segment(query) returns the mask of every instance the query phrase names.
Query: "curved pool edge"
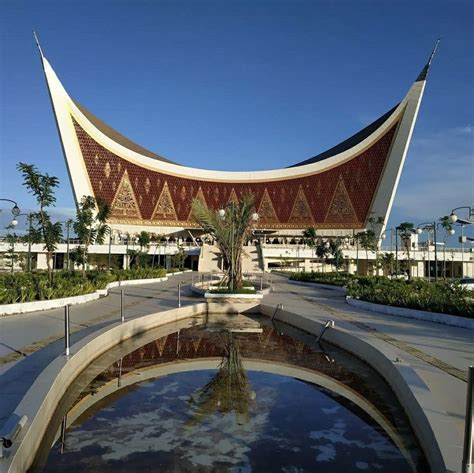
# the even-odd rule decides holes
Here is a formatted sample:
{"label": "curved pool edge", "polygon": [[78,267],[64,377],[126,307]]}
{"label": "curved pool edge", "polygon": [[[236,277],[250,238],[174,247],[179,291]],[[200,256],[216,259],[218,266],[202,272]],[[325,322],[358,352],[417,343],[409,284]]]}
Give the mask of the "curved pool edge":
{"label": "curved pool edge", "polygon": [[[392,389],[406,414],[430,466],[432,473],[447,473],[445,461],[438,439],[446,438],[447,430],[451,427],[439,419],[438,414],[444,411],[435,402],[431,392],[412,366],[398,358],[396,352],[384,343],[367,333],[353,331],[355,326],[339,321],[337,327],[326,331],[324,335],[324,340],[353,354],[371,366],[382,376]],[[294,326],[309,333],[319,335],[324,324],[303,315],[281,309],[275,316],[273,320]],[[273,317],[275,313],[275,306],[262,304],[259,312],[269,317]]]}
{"label": "curved pool edge", "polygon": [[[71,346],[71,357],[59,356],[45,368],[18,405],[14,412],[17,416],[28,415],[28,421],[8,452],[8,457],[0,461],[0,472],[24,472],[30,467],[41,444],[47,428],[60,400],[76,377],[96,358],[121,342],[155,328],[191,317],[207,313],[207,304],[204,302],[185,307],[147,315],[128,321],[123,324],[118,323],[99,330]],[[445,463],[437,439],[440,428],[446,429],[445,425],[437,425],[434,417],[440,410],[434,403],[431,392],[411,366],[403,362],[395,363],[396,355],[389,347],[368,334],[354,332],[353,326],[344,327],[342,323],[338,323],[337,329],[328,330],[324,336],[327,341],[355,355],[373,367],[389,384],[407,414],[413,429],[429,463],[432,472],[446,472]],[[322,324],[303,315],[281,310],[274,319],[316,335],[320,333]],[[259,308],[262,314],[271,317],[276,307],[262,304]]]}
{"label": "curved pool edge", "polygon": [[192,305],[150,314],[100,329],[71,346],[71,356],[61,355],[54,359],[41,373],[31,386],[15,409],[13,414],[20,417],[26,415],[29,420],[14,441],[10,449],[4,449],[4,458],[0,460],[0,472],[11,473],[23,473],[30,467],[39,448],[46,430],[59,402],[75,378],[96,358],[111,348],[130,338],[152,329],[184,319],[207,313],[207,303],[199,303]]}

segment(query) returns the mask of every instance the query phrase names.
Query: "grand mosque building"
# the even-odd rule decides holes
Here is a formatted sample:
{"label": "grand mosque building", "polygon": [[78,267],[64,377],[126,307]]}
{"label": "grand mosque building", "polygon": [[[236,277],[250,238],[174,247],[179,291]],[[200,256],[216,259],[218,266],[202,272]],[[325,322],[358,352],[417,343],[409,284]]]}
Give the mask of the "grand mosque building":
{"label": "grand mosque building", "polygon": [[[144,230],[160,234],[176,234],[198,228],[192,217],[191,206],[193,199],[200,199],[209,207],[217,210],[232,201],[237,201],[247,191],[253,192],[259,217],[257,228],[263,231],[276,234],[300,234],[303,229],[313,226],[323,235],[340,235],[366,228],[370,217],[382,217],[386,224],[391,209],[419,109],[432,56],[404,98],[374,122],[344,141],[328,150],[285,168],[261,171],[228,172],[183,166],[162,157],[129,140],[96,117],[83,106],[70,97],[47,60],[41,53],[47,83],[76,202],[86,195],[104,199],[111,205],[112,213],[109,223],[116,232],[137,232]],[[381,235],[385,225],[381,225],[376,229]]]}

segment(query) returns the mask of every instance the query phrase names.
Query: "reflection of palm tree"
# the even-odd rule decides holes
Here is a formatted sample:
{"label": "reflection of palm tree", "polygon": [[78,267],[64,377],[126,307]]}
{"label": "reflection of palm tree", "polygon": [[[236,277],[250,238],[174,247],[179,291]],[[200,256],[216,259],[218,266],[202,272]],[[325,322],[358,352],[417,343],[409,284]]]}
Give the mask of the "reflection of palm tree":
{"label": "reflection of palm tree", "polygon": [[245,371],[243,367],[238,345],[233,338],[232,333],[228,331],[228,337],[225,343],[224,348],[225,352],[216,374],[205,386],[201,388],[191,396],[188,402],[194,406],[194,413],[190,422],[192,426],[202,421],[207,417],[215,412],[219,412],[223,414],[234,412],[237,414],[239,424],[247,421],[249,416],[249,409],[253,400],[255,399],[255,393],[250,390],[250,385]]}

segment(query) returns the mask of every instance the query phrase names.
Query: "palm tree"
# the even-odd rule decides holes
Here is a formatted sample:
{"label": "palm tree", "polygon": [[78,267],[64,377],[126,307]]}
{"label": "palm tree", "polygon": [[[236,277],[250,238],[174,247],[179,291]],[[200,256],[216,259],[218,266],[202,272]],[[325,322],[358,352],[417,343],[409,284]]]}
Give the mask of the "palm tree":
{"label": "palm tree", "polygon": [[394,265],[395,257],[393,253],[385,253],[381,255],[380,260],[381,265],[385,274],[390,273],[388,274],[393,273],[393,269]]}
{"label": "palm tree", "polygon": [[215,240],[221,252],[227,272],[225,279],[231,291],[242,288],[242,257],[243,245],[250,235],[252,224],[258,217],[254,210],[254,196],[250,193],[246,193],[238,203],[232,202],[219,212],[209,208],[199,199],[194,199],[192,204],[193,214],[194,218],[204,231],[212,236]]}
{"label": "palm tree", "polygon": [[451,223],[449,216],[444,216],[439,219],[440,225],[444,230],[445,232],[444,244],[443,249],[443,271],[444,279],[446,279],[446,248],[448,237],[454,234],[454,229],[452,224]]}
{"label": "palm tree", "polygon": [[367,276],[369,273],[369,260],[368,255],[369,251],[376,251],[377,245],[377,239],[375,233],[372,229],[368,229],[367,231],[361,232],[356,235],[358,242],[363,249],[365,249],[366,255]]}
{"label": "palm tree", "polygon": [[240,424],[249,419],[249,410],[255,398],[255,393],[249,388],[251,387],[243,365],[238,345],[234,339],[232,332],[227,332],[227,339],[224,344],[224,354],[217,373],[208,383],[191,396],[188,402],[194,407],[194,412],[189,424],[194,425],[205,420],[208,416],[218,412],[225,414],[233,412],[237,415]]}
{"label": "palm tree", "polygon": [[380,226],[380,228],[382,228],[384,224],[384,218],[379,216],[378,217],[374,216],[373,216],[368,219],[368,221],[370,226],[373,233],[374,233],[375,243],[375,253],[376,259],[375,257],[376,265],[376,275],[378,275],[378,269],[379,255],[378,253],[379,249],[379,245],[380,239],[376,237],[377,233],[376,231],[376,227]]}
{"label": "palm tree", "polygon": [[410,255],[411,243],[411,238],[414,232],[415,225],[411,222],[402,222],[397,228],[401,239],[405,248],[407,254],[408,266],[408,278],[411,279],[411,259]]}
{"label": "palm tree", "polygon": [[[314,254],[315,248],[317,244],[317,236],[316,229],[313,227],[308,227],[303,233],[303,238],[306,245],[312,249],[313,257],[314,260]],[[311,262],[311,265],[313,265],[313,262]]]}

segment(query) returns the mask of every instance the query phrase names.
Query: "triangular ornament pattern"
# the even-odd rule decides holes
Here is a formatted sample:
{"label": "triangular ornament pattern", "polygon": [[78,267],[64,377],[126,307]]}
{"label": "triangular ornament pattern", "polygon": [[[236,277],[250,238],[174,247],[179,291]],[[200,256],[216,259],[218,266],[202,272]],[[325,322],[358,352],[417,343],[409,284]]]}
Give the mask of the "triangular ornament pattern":
{"label": "triangular ornament pattern", "polygon": [[267,188],[265,188],[264,192],[259,208],[257,212],[259,216],[259,220],[263,223],[280,223],[276,213],[272,202],[268,192]]}
{"label": "triangular ornament pattern", "polygon": [[161,220],[168,220],[175,221],[177,220],[177,216],[172,198],[170,192],[167,181],[165,181],[164,185],[159,198],[155,207],[153,214],[152,219]]}
{"label": "triangular ornament pattern", "polygon": [[227,201],[227,204],[232,203],[239,203],[239,201],[238,197],[234,188],[232,188],[230,195]]}
{"label": "triangular ornament pattern", "polygon": [[158,350],[160,356],[162,356],[165,348],[168,337],[169,336],[165,336],[155,341],[155,344]]}
{"label": "triangular ornament pattern", "polygon": [[[200,201],[204,204],[205,207],[208,207],[207,204],[204,194],[201,187],[200,185],[197,193],[193,200],[196,199]],[[194,220],[193,219],[193,210],[191,205],[190,211],[188,217],[188,221]]]}
{"label": "triangular ornament pattern", "polygon": [[358,222],[358,219],[347,190],[342,176],[340,176],[333,195],[325,220],[325,222],[332,223],[347,223]]}
{"label": "triangular ornament pattern", "polygon": [[127,170],[125,170],[111,205],[111,217],[126,217],[141,218],[141,216],[138,203],[133,190],[128,174]]}
{"label": "triangular ornament pattern", "polygon": [[293,206],[289,219],[289,223],[312,223],[313,219],[309,205],[302,187],[300,184]]}

